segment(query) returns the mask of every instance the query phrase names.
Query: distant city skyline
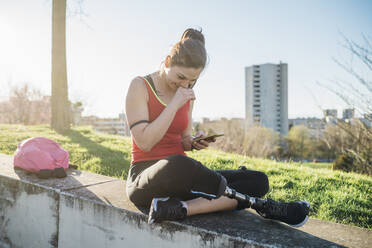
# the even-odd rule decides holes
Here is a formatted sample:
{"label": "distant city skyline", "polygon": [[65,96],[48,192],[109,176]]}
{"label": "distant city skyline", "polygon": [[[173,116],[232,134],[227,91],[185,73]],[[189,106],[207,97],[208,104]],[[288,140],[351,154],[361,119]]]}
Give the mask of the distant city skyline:
{"label": "distant city skyline", "polygon": [[[334,62],[332,58],[349,61],[349,57],[342,45],[342,34],[350,39],[360,42],[363,34],[371,37],[372,1],[323,0],[307,1],[178,1],[165,0],[160,2],[146,1],[104,1],[92,0],[84,1],[83,10],[86,15],[72,17],[77,1],[68,1],[70,10],[67,22],[67,61],[69,96],[71,101],[82,101],[85,105],[84,115],[96,115],[102,117],[117,117],[124,109],[125,96],[130,82],[135,76],[147,74],[159,69],[161,61],[165,58],[171,46],[178,41],[185,28],[192,27],[201,27],[205,36],[209,62],[195,88],[196,100],[194,110],[194,120],[199,120],[203,117],[214,119],[222,117],[231,118],[245,118],[244,84],[244,68],[256,64],[272,63],[276,64],[281,61],[289,65],[288,78],[288,117],[323,117],[322,109],[337,109],[339,114],[348,106],[326,89],[318,85],[317,82],[330,85],[331,80],[352,80],[349,75]],[[21,0],[0,2],[0,81],[0,98],[8,95],[10,87],[28,83],[45,94],[50,96],[51,78],[51,1],[39,0],[32,1]]]}

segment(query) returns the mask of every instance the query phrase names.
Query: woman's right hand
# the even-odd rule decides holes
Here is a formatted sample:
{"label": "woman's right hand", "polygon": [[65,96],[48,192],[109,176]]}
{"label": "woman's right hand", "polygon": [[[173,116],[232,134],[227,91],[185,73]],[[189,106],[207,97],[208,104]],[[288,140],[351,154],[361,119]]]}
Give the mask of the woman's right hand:
{"label": "woman's right hand", "polygon": [[171,104],[175,104],[177,107],[177,109],[181,108],[187,101],[196,99],[194,93],[193,89],[179,87],[176,92],[171,102]]}

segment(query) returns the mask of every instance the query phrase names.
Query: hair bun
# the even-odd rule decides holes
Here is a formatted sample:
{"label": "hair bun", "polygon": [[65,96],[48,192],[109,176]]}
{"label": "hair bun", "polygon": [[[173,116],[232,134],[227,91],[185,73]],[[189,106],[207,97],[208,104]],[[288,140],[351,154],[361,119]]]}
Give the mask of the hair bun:
{"label": "hair bun", "polygon": [[192,28],[189,28],[185,30],[181,38],[181,40],[188,39],[194,39],[200,41],[204,46],[205,44],[205,39],[201,29],[200,31]]}

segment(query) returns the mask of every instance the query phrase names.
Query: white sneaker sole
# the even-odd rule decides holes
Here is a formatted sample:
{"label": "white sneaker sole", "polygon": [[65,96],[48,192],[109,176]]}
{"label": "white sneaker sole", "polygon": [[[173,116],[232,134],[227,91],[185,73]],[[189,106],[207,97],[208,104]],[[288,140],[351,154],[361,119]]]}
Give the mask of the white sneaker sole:
{"label": "white sneaker sole", "polygon": [[[308,214],[305,219],[300,223],[295,225],[290,225],[290,226],[294,227],[298,228],[296,227],[300,227],[302,226],[307,222],[309,217],[308,218]],[[299,201],[305,203],[309,209],[310,205],[309,202],[305,201]]]}

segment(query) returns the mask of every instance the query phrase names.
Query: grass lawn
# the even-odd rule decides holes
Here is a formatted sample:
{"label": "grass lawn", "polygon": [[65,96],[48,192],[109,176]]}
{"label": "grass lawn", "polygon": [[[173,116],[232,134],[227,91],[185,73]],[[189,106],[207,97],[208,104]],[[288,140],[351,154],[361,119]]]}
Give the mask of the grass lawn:
{"label": "grass lawn", "polygon": [[[250,169],[263,171],[268,175],[270,183],[270,190],[267,196],[277,200],[287,201],[296,200],[308,200],[311,205],[310,215],[315,218],[372,229],[372,177],[353,173],[347,173],[339,171],[332,171],[329,163],[285,163],[247,157],[215,150],[209,149],[200,151],[191,152],[187,154],[212,169],[235,169],[244,164]],[[96,133],[89,127],[76,127],[64,135],[57,134],[47,126],[0,125],[0,153],[13,155],[19,142],[27,138],[40,136],[50,138],[61,144],[70,153],[70,163],[78,165],[79,169],[114,177],[125,179],[130,165],[131,153],[131,143],[130,138],[126,137]]]}
{"label": "grass lawn", "polygon": [[319,169],[321,168],[332,169],[332,164],[334,163],[318,163],[308,162],[306,163],[293,163],[297,166],[310,167],[310,168]]}

